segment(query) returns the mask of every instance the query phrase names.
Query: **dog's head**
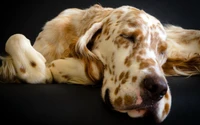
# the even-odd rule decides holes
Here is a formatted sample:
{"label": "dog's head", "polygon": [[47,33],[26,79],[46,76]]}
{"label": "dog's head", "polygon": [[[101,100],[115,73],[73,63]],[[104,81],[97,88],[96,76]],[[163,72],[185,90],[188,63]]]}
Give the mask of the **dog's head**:
{"label": "dog's head", "polygon": [[133,117],[144,116],[145,114],[152,113],[156,118],[159,122],[163,121],[168,114],[170,109],[171,101],[170,91],[163,71],[161,66],[166,62],[166,57],[165,52],[167,48],[167,44],[165,42],[166,38],[166,34],[164,29],[161,23],[154,17],[141,10],[128,6],[123,6],[112,10],[108,16],[106,16],[100,23],[102,24],[95,24],[90,28],[95,30],[100,29],[100,31],[96,35],[94,39],[94,44],[91,50],[96,56],[100,59],[104,66],[103,74],[102,97],[106,104],[107,104],[112,108],[120,112],[126,112]]}

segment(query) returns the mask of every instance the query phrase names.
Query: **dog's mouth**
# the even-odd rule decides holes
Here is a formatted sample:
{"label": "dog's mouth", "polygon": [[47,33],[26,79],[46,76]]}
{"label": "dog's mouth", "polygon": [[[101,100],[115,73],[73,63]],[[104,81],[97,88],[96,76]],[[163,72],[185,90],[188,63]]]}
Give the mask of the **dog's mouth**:
{"label": "dog's mouth", "polygon": [[150,102],[148,102],[142,103],[138,105],[133,105],[123,108],[116,109],[119,111],[122,112],[127,112],[133,110],[138,110],[136,111],[145,110],[152,109],[156,107],[157,103],[158,102],[152,101]]}
{"label": "dog's mouth", "polygon": [[106,92],[104,100],[108,107],[110,107],[110,108],[120,112],[126,112],[130,110],[143,110],[155,108],[157,103],[161,98],[160,98],[156,100],[150,99],[146,96],[144,95],[140,97],[141,96],[135,97],[135,103],[134,103],[130,105],[122,105],[118,107],[117,105],[117,107],[112,104],[110,98],[109,89],[107,89]]}

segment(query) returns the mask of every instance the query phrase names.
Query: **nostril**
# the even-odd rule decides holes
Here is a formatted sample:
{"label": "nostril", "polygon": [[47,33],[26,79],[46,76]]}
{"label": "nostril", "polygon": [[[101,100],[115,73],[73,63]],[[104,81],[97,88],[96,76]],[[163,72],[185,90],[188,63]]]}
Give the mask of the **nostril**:
{"label": "nostril", "polygon": [[153,93],[157,91],[158,87],[154,82],[153,79],[149,78],[145,78],[144,81],[144,88],[150,92]]}
{"label": "nostril", "polygon": [[159,100],[166,94],[167,90],[167,85],[165,81],[159,78],[153,77],[148,77],[144,79],[143,84],[145,86],[143,86],[146,91],[147,91],[149,96],[150,96],[150,98],[156,101]]}

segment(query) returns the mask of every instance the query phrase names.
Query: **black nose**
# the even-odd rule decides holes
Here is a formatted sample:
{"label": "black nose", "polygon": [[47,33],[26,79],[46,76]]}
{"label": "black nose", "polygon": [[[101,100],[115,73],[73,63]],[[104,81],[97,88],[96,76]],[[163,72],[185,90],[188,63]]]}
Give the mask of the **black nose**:
{"label": "black nose", "polygon": [[155,77],[149,76],[148,76],[144,79],[143,83],[143,87],[145,91],[150,98],[155,101],[159,101],[166,93],[168,88],[167,85],[166,81],[163,78],[156,76],[157,77],[153,76]]}

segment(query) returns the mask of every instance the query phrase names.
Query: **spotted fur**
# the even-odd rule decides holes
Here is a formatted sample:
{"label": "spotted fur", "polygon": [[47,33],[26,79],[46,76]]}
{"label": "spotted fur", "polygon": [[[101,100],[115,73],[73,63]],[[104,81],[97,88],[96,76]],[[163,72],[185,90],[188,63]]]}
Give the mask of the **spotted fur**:
{"label": "spotted fur", "polygon": [[1,78],[9,82],[12,82],[18,79],[34,84],[41,83],[50,83],[54,80],[58,83],[70,83],[86,85],[93,84],[102,80],[102,99],[114,110],[127,113],[131,117],[142,117],[148,114],[152,114],[157,122],[161,122],[166,118],[170,111],[171,107],[171,96],[170,89],[167,83],[165,76],[170,75],[190,75],[199,74],[200,64],[200,32],[197,30],[189,30],[170,25],[163,26],[159,20],[142,10],[129,6],[123,6],[116,8],[108,8],[98,5],[94,5],[89,8],[83,9],[66,9],[53,19],[47,22],[38,36],[33,46],[31,45],[29,40],[22,34],[15,34],[10,37],[6,44],[5,49],[8,54],[8,57],[0,57],[2,61],[2,65],[0,69]]}

